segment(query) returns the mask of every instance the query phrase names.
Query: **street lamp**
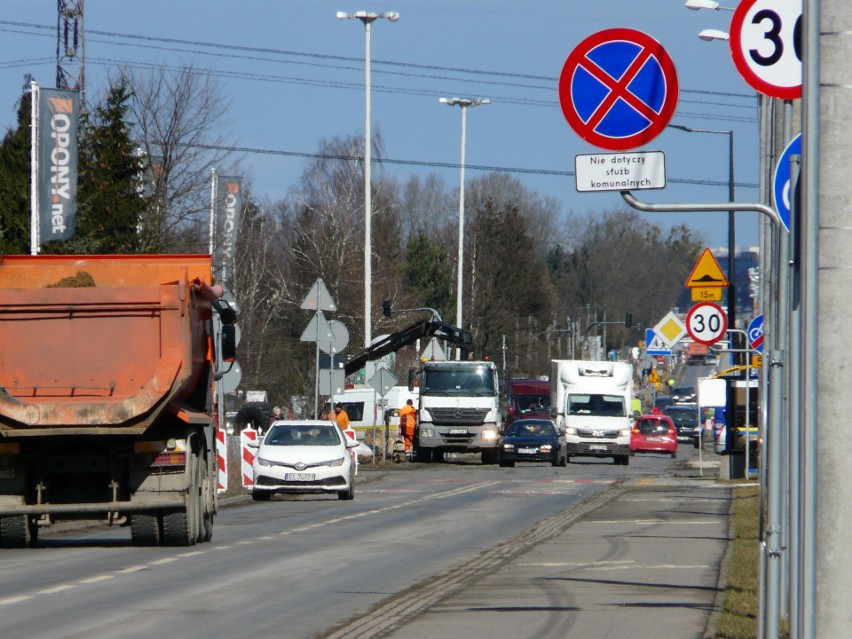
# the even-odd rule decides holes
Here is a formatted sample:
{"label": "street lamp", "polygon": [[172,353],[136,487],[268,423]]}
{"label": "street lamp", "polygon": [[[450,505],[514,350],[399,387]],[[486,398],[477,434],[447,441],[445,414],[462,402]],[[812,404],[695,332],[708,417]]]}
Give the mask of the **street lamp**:
{"label": "street lamp", "polygon": [[716,10],[735,11],[735,8],[726,7],[722,6],[717,2],[713,0],[686,0],[685,7],[692,10],[709,9]]}
{"label": "street lamp", "polygon": [[[463,328],[462,324],[463,318],[463,250],[464,228],[464,187],[466,127],[466,114],[469,107],[489,104],[491,100],[482,98],[461,98],[457,97],[449,98],[441,97],[438,102],[451,106],[460,106],[462,115],[461,122],[461,146],[460,179],[459,224],[457,295],[457,305],[456,324],[459,328]],[[457,349],[457,359],[460,358],[461,349]]]}
{"label": "street lamp", "polygon": [[[731,209],[728,213],[728,285],[727,294],[728,300],[727,316],[729,329],[735,329],[736,286],[735,281],[736,277],[735,270],[735,213]],[[730,202],[734,202],[734,137],[733,130],[722,130],[693,128],[680,125],[669,124],[668,127],[691,133],[701,133],[728,135],[729,157],[728,196]],[[727,430],[729,443],[733,443],[734,439],[732,435],[735,424],[735,395],[730,388],[727,403],[730,426]]]}
{"label": "street lamp", "polygon": [[702,30],[698,35],[701,39],[706,41],[721,40],[727,41],[731,38],[728,33],[720,30],[711,28]]}
{"label": "street lamp", "polygon": [[351,14],[338,11],[335,16],[339,19],[356,19],[361,20],[365,28],[365,148],[364,154],[365,202],[365,246],[364,250],[365,272],[365,294],[364,303],[365,329],[365,347],[369,347],[371,340],[371,191],[371,119],[370,96],[371,92],[370,77],[370,44],[371,24],[378,19],[386,19],[392,22],[399,21],[399,14],[395,12],[375,13],[360,11]]}

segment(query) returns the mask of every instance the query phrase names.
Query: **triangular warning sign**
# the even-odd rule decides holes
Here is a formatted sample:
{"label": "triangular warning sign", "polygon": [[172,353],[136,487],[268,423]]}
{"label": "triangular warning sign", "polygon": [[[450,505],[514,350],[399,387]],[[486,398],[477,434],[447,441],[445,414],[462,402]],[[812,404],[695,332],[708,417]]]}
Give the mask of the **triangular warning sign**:
{"label": "triangular warning sign", "polygon": [[337,310],[336,304],[328,291],[322,279],[317,279],[313,286],[304,299],[300,307],[302,310],[328,311],[333,312]]}
{"label": "triangular warning sign", "polygon": [[687,280],[685,285],[690,288],[719,287],[727,287],[729,283],[724,274],[718,262],[711,252],[709,248],[705,248]]}

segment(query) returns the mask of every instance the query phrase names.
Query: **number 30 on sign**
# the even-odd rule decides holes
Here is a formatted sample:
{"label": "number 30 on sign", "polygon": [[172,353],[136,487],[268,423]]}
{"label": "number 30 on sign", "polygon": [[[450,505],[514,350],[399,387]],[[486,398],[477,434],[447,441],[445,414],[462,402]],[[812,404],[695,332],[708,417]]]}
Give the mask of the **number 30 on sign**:
{"label": "number 30 on sign", "polygon": [[716,304],[709,302],[703,302],[692,307],[687,315],[686,326],[688,334],[694,341],[708,345],[714,344],[722,338],[727,331],[727,318],[722,308]]}

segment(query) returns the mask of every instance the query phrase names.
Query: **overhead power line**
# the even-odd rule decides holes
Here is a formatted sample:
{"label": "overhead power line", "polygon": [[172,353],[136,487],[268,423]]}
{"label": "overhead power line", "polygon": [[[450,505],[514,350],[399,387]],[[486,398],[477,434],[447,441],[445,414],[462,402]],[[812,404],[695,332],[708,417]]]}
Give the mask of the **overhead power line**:
{"label": "overhead power line", "polygon": [[[218,145],[192,144],[192,148],[250,154],[271,155],[306,158],[311,159],[322,159],[363,162],[363,156],[347,154],[306,152],[252,147]],[[505,167],[490,165],[470,164],[466,162],[465,169],[500,173],[546,175],[566,177],[571,177],[575,175],[574,171],[512,167]],[[417,166],[422,166],[435,168],[460,169],[460,163],[382,158],[372,160],[376,164],[383,164]],[[728,186],[728,180],[702,180],[682,178],[667,178],[667,182],[696,185],[717,186]],[[759,184],[747,182],[735,182],[735,187],[748,188],[757,188]]]}

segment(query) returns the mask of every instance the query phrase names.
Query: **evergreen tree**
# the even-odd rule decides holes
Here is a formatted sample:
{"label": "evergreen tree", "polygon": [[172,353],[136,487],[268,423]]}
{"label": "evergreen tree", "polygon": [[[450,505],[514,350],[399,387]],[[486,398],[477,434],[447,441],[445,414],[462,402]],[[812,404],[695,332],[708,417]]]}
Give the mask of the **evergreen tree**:
{"label": "evergreen tree", "polygon": [[424,228],[413,234],[409,240],[405,257],[405,276],[408,285],[407,289],[418,302],[429,308],[435,308],[444,318],[452,306],[451,292],[452,288],[452,271],[446,250],[434,244]]}
{"label": "evergreen tree", "polygon": [[30,234],[30,125],[31,98],[28,93],[21,97],[17,114],[17,127],[13,129],[9,128],[0,144],[0,254],[25,254],[29,252]]}
{"label": "evergreen tree", "polygon": [[127,78],[122,76],[107,92],[102,104],[96,106],[91,115],[84,116],[81,126],[81,141],[79,153],[78,217],[76,238],[65,247],[69,251],[89,253],[138,253],[141,243],[138,230],[140,217],[148,205],[148,199],[143,192],[143,165],[131,136],[131,125],[128,121],[129,103],[132,95]]}

